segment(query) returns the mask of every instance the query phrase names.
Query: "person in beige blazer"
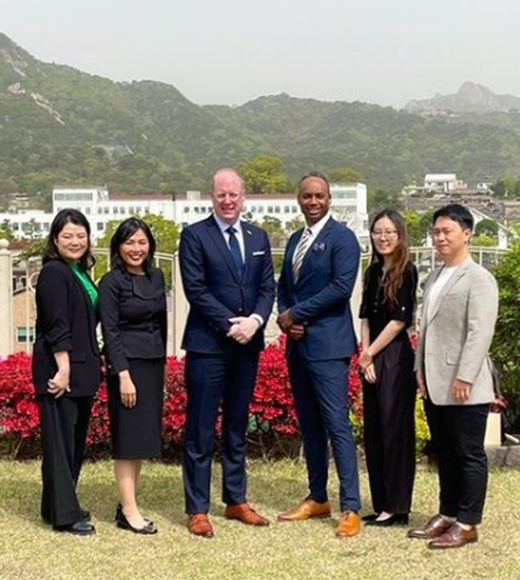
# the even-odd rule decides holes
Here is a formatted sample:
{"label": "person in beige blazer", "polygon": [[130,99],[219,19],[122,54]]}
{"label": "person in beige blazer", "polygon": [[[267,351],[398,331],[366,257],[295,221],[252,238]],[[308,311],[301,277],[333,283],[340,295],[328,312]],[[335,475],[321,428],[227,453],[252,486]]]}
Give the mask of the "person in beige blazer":
{"label": "person in beige blazer", "polygon": [[498,309],[498,291],[496,282],[492,274],[472,260],[469,250],[469,244],[474,222],[468,209],[458,204],[450,204],[436,211],[433,217],[433,241],[443,265],[431,273],[426,282],[415,365],[419,387],[425,399],[425,409],[433,443],[437,453],[440,490],[440,512],[430,519],[424,527],[410,530],[408,537],[430,540],[428,547],[434,549],[459,547],[478,540],[477,525],[481,522],[486,492],[488,472],[484,441],[489,405],[494,398],[491,364],[488,353],[492,341]]}

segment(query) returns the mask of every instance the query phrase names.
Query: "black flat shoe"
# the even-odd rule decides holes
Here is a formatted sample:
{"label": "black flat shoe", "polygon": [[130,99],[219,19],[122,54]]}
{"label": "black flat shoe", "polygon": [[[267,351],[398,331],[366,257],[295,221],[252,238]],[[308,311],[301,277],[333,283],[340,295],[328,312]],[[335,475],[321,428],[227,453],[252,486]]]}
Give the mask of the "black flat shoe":
{"label": "black flat shoe", "polygon": [[[115,514],[114,519],[115,522],[118,522],[123,514],[123,510],[122,505],[121,503],[118,503]],[[147,517],[143,516],[143,520],[148,524],[152,524],[154,525],[153,521],[151,520]]]}
{"label": "black flat shoe", "polygon": [[396,525],[407,525],[409,520],[408,514],[393,514],[393,515],[383,520],[375,520],[367,521],[366,524],[369,525],[381,527],[390,527]]}
{"label": "black flat shoe", "polygon": [[89,511],[81,509],[81,518],[83,521],[90,522],[91,520],[91,515]]}
{"label": "black flat shoe", "polygon": [[142,518],[148,523],[142,528],[136,528],[130,524],[126,517],[121,509],[116,515],[116,520],[117,526],[121,529],[128,530],[133,532],[137,534],[150,535],[155,534],[158,532],[157,528],[153,522],[145,518]]}
{"label": "black flat shoe", "polygon": [[95,527],[87,521],[83,520],[78,521],[68,525],[60,526],[54,526],[54,530],[61,532],[65,532],[70,533],[76,535],[91,535],[95,533]]}
{"label": "black flat shoe", "polygon": [[376,520],[379,515],[379,514],[374,513],[372,514],[366,515],[362,517],[362,520],[365,522],[372,522]]}

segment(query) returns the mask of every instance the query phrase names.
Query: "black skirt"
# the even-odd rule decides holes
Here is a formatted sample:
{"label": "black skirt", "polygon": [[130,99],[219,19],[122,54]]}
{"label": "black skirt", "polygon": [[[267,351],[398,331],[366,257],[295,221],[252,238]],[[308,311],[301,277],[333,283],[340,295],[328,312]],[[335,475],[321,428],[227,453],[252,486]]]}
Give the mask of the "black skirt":
{"label": "black skirt", "polygon": [[162,427],[165,359],[128,359],[130,375],[137,391],[137,401],[134,408],[126,408],[121,401],[118,374],[108,376],[108,403],[113,455],[114,459],[146,459],[160,456],[162,444],[161,437]]}

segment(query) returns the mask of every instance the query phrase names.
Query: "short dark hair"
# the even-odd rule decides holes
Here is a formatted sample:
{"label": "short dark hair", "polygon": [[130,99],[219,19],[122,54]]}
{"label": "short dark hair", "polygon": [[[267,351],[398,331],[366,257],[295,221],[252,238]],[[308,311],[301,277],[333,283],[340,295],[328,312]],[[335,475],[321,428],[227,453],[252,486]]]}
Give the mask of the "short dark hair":
{"label": "short dark hair", "polygon": [[120,246],[141,229],[146,236],[149,243],[149,251],[148,255],[143,263],[143,270],[149,276],[153,267],[153,262],[156,249],[156,241],[149,226],[141,219],[134,217],[130,217],[120,223],[112,237],[110,243],[110,250],[111,268],[116,269],[126,272],[126,264],[122,259],[119,252]]}
{"label": "short dark hair", "polygon": [[474,219],[468,208],[460,204],[454,203],[442,207],[433,213],[432,225],[434,225],[438,218],[444,217],[456,222],[465,230],[466,228],[473,232],[474,223]]}
{"label": "short dark hair", "polygon": [[327,187],[327,192],[330,196],[330,184],[328,178],[322,173],[318,171],[310,171],[301,178],[299,182],[298,189],[301,189],[301,186],[304,181],[309,178],[318,178],[324,181]]}
{"label": "short dark hair", "polygon": [[95,259],[92,253],[90,236],[91,232],[90,225],[86,217],[78,210],[70,208],[66,208],[59,211],[54,218],[51,225],[42,254],[42,261],[44,264],[49,261],[55,259],[63,260],[57,248],[55,240],[63,229],[69,223],[84,227],[87,233],[88,243],[86,251],[78,261],[79,270],[86,271],[93,267],[95,263]]}

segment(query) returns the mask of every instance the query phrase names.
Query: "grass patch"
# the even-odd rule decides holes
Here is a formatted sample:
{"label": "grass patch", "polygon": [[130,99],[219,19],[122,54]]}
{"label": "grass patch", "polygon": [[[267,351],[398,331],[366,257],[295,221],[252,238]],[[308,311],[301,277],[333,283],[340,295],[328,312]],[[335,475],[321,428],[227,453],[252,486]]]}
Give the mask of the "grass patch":
{"label": "grass patch", "polygon": [[[220,469],[216,466],[214,473],[211,514],[216,536],[212,541],[191,536],[185,527],[181,470],[178,465],[151,463],[144,466],[140,494],[140,504],[145,514],[154,519],[159,529],[157,536],[143,537],[115,528],[113,519],[117,498],[110,461],[87,463],[81,478],[80,495],[82,505],[92,512],[97,534],[92,537],[76,537],[51,531],[39,518],[40,481],[39,462],[0,461],[0,580],[137,580],[260,579],[264,580],[307,579],[317,580],[380,579],[509,579],[520,578],[520,530],[517,523],[520,510],[520,470],[492,471],[490,479],[486,513],[479,542],[461,549],[444,552],[429,551],[423,542],[405,538],[406,528],[375,529],[366,527],[355,539],[337,540],[333,534],[338,514],[337,480],[333,476],[330,486],[334,512],[332,519],[295,523],[277,523],[276,515],[301,500],[306,493],[306,476],[303,464],[285,460],[276,462],[252,461],[249,467],[249,496],[254,506],[274,523],[268,528],[252,528],[224,519],[220,495]],[[421,469],[417,476],[411,525],[421,525],[437,509],[437,477],[434,471]],[[366,474],[362,473],[363,514],[371,510]]]}

